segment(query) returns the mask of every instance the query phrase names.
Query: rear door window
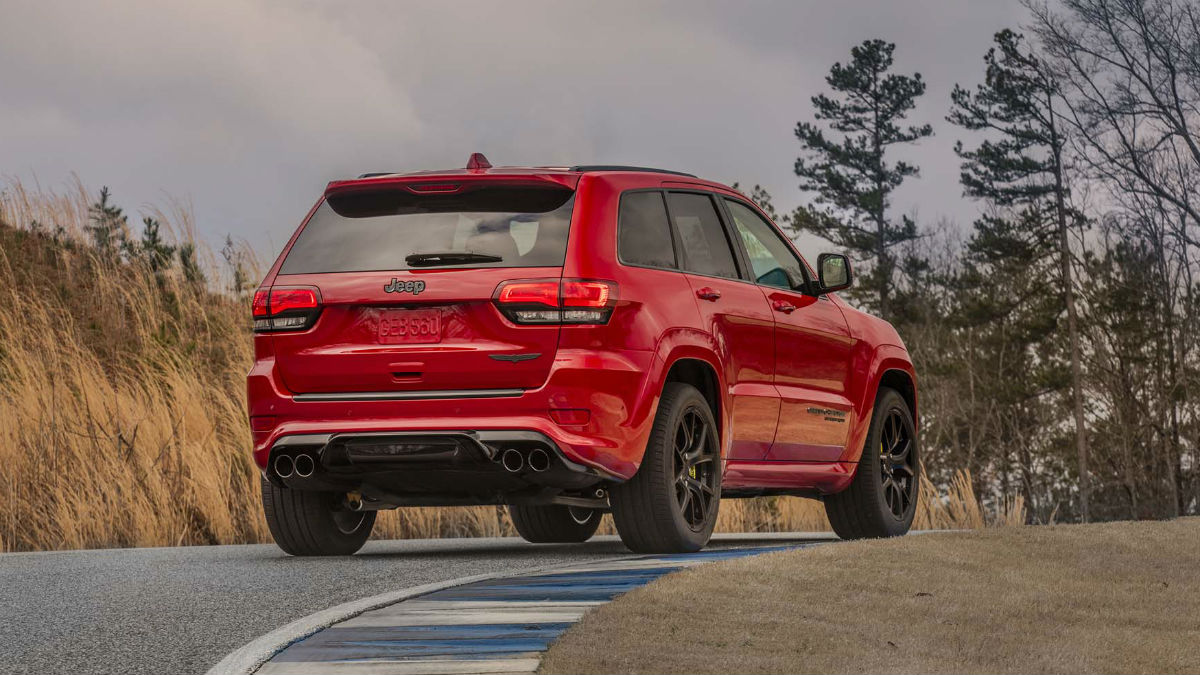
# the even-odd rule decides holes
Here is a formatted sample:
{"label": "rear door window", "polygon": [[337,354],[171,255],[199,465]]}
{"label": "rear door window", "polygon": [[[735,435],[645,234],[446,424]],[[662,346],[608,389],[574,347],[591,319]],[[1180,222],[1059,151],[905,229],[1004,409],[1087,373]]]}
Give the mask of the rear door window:
{"label": "rear door window", "polygon": [[651,267],[678,268],[665,204],[662,193],[657,191],[626,193],[621,198],[618,222],[618,248],[620,260],[627,264]]}
{"label": "rear door window", "polygon": [[432,267],[551,267],[563,265],[573,203],[573,191],[557,186],[485,186],[451,194],[416,194],[403,187],[333,194],[323,202],[301,232],[280,269],[280,274],[324,273],[420,269]]}
{"label": "rear door window", "polygon": [[739,278],[732,249],[711,197],[705,194],[691,193],[668,193],[670,216],[680,240],[683,255],[682,264],[685,270],[704,275],[731,278]]}

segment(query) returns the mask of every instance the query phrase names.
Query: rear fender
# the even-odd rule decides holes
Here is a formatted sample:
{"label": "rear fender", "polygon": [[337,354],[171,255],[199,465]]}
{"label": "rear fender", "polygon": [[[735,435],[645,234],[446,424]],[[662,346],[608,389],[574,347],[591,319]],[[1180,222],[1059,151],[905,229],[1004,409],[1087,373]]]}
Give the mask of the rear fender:
{"label": "rear fender", "polygon": [[[731,424],[731,413],[732,407],[727,383],[728,379],[715,350],[712,337],[705,332],[689,329],[677,329],[667,333],[660,342],[654,360],[653,372],[647,380],[652,383],[651,388],[654,394],[650,418],[652,422],[657,410],[658,403],[667,381],[667,377],[674,365],[683,360],[694,360],[707,365],[715,375],[718,398],[717,420],[720,434],[720,449],[722,457],[726,456],[730,439],[728,432]],[[647,429],[647,440],[650,433]]]}

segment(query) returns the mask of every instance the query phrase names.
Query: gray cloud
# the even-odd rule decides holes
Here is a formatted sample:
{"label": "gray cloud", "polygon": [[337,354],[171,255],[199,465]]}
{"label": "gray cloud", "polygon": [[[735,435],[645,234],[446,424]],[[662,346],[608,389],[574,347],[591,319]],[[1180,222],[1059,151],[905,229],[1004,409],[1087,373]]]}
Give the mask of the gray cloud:
{"label": "gray cloud", "polygon": [[698,3],[444,2],[307,3],[227,0],[183,4],[136,0],[102,3],[65,3],[7,0],[0,26],[0,171],[55,184],[76,171],[88,186],[111,185],[120,202],[130,207],[163,200],[164,193],[192,200],[200,234],[211,240],[232,231],[272,258],[328,180],[368,171],[460,166],[471,151],[482,150],[496,164],[633,163],[688,170],[717,180],[765,185],[784,209],[802,202],[790,169],[799,149],[792,133],[796,121],[810,115],[809,97],[824,88],[823,74],[861,40],[877,36],[896,42],[899,69],[923,72],[930,89],[912,119],[934,123],[938,135],[908,153],[923,173],[897,197],[896,206],[929,221],[943,216],[969,223],[978,209],[961,198],[952,143],[961,134],[943,122],[952,84],[976,82],[992,32],[1022,21],[1020,6],[1007,0]]}

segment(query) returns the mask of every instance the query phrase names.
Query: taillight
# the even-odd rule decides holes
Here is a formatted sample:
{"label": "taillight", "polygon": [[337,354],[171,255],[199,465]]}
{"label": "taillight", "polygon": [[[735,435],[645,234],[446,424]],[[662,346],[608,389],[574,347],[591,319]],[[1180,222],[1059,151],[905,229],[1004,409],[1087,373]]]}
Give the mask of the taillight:
{"label": "taillight", "polygon": [[608,281],[571,279],[555,280],[520,280],[503,282],[497,289],[494,298],[496,305],[508,319],[518,324],[604,324],[609,320],[617,299],[618,284]]}
{"label": "taillight", "polygon": [[274,287],[269,289],[259,289],[255,293],[252,304],[255,332],[301,331],[311,327],[320,312],[320,293],[315,287]]}

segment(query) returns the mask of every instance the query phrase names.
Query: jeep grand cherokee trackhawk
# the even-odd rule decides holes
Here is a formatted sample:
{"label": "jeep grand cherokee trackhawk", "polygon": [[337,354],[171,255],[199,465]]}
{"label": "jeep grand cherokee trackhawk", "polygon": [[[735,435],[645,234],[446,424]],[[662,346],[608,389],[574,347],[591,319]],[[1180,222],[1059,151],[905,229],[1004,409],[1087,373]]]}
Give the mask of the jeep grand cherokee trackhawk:
{"label": "jeep grand cherokee trackhawk", "polygon": [[367,540],[378,510],[410,505],[506,504],[518,533],[531,542],[584,542],[595,532],[603,513],[610,510],[623,543],[638,552],[692,551],[706,545],[722,498],[791,494],[822,499],[836,533],[847,538],[903,535],[912,523],[919,477],[915,374],[904,345],[890,324],[853,309],[832,293],[851,284],[847,258],[823,253],[814,271],[756,205],[730,187],[677,172],[620,166],[493,167],[477,153],[463,170],[368,175],[331,183],[268,273],[253,300],[256,361],[247,382],[255,461],[263,472],[263,504],[271,532],[281,549],[295,555],[352,554]]}

